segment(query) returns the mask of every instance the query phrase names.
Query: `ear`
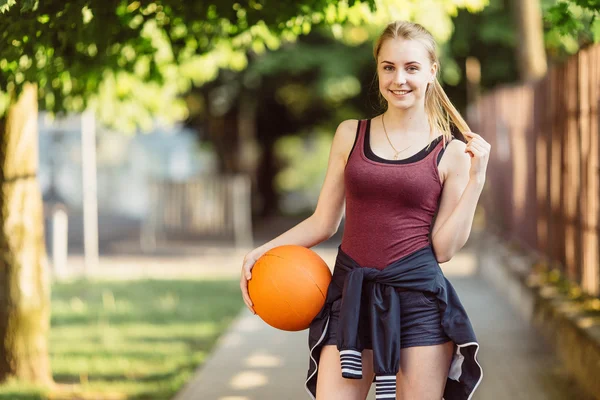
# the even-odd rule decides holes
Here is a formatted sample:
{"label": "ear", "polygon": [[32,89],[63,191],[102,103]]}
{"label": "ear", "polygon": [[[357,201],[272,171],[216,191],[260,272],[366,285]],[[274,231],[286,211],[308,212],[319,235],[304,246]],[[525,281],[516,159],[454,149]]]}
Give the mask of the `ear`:
{"label": "ear", "polygon": [[436,78],[438,69],[438,65],[437,63],[433,63],[431,67],[431,75],[430,82],[434,82]]}

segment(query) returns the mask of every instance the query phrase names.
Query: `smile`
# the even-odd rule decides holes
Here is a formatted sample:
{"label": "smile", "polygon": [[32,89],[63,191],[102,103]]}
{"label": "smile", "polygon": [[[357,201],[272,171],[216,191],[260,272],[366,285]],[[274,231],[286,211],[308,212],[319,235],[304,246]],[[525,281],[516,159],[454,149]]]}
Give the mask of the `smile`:
{"label": "smile", "polygon": [[412,90],[390,90],[394,95],[399,96],[405,96],[407,94],[412,92]]}

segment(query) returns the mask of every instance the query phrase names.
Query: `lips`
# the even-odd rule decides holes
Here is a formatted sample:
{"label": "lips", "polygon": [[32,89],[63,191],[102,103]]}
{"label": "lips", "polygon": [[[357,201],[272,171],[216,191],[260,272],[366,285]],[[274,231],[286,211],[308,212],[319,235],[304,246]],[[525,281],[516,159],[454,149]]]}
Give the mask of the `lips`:
{"label": "lips", "polygon": [[402,97],[412,92],[412,90],[390,90],[390,91],[394,96],[398,97]]}

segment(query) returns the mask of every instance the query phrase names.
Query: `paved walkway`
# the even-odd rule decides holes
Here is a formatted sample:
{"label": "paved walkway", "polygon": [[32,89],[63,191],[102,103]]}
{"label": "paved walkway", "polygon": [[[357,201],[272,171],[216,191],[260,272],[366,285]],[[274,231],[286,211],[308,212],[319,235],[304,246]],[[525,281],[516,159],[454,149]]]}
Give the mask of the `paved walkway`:
{"label": "paved walkway", "polygon": [[124,280],[145,278],[162,279],[200,279],[239,278],[243,258],[250,249],[237,249],[229,247],[200,245],[194,246],[193,251],[188,250],[192,247],[188,244],[179,245],[172,242],[173,254],[112,254],[100,256],[97,268],[86,272],[83,255],[71,255],[68,259],[68,268],[59,275],[56,279],[69,279],[84,276],[95,279]]}
{"label": "paved walkway", "polygon": [[[445,274],[456,288],[471,319],[481,345],[480,360],[485,374],[473,400],[562,400],[568,399],[589,400],[577,388],[572,385],[559,364],[543,341],[511,307],[505,299],[497,293],[478,276],[476,257],[470,244],[450,262],[442,265]],[[174,400],[268,400],[272,399],[305,400],[309,398],[303,386],[308,364],[307,331],[294,333],[279,331],[270,327],[245,310],[224,336],[213,354]],[[335,249],[316,248],[317,252],[332,266],[335,256]],[[375,399],[371,392],[369,399]]]}

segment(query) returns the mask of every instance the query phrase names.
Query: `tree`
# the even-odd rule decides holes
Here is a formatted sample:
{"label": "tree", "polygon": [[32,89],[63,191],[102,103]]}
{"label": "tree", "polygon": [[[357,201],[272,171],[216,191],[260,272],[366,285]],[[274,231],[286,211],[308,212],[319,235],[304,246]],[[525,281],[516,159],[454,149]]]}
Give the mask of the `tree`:
{"label": "tree", "polygon": [[[138,127],[149,128],[154,118],[183,119],[187,112],[182,94],[213,80],[221,69],[240,71],[248,65],[248,54],[258,54],[278,48],[282,41],[292,41],[299,35],[308,33],[314,25],[329,25],[339,37],[348,22],[356,26],[364,22],[384,21],[393,16],[442,22],[431,26],[449,36],[452,27],[449,17],[465,4],[464,0],[428,0],[431,9],[426,12],[413,3],[398,4],[391,0],[378,0],[381,12],[374,12],[376,0],[282,0],[273,5],[264,0],[208,2],[204,1],[158,0],[151,3],[127,0],[80,0],[68,2],[53,0],[0,0],[1,21],[0,26],[0,183],[0,340],[0,381],[12,377],[44,383],[51,381],[46,344],[48,326],[49,288],[42,228],[42,205],[36,176],[37,130],[35,126],[37,107],[52,112],[94,110],[100,121],[120,130],[134,132]],[[486,0],[468,2],[472,9],[482,8]]]}
{"label": "tree", "polygon": [[[42,109],[53,111],[80,111],[88,107],[97,108],[101,119],[115,126],[130,130],[137,125],[148,126],[154,115],[182,117],[182,100],[168,102],[196,82],[201,84],[212,78],[220,68],[244,68],[246,48],[278,47],[282,38],[291,39],[326,18],[330,23],[342,23],[346,17],[343,4],[325,0],[313,0],[280,2],[278,7],[263,8],[260,2],[250,2],[247,7],[231,2],[157,1],[146,5],[120,0],[66,2],[49,1],[0,2],[3,11],[0,38],[0,88],[5,108],[0,124],[0,252],[0,382],[11,377],[47,384],[52,381],[45,341],[49,324],[49,284],[44,245],[41,195],[36,178],[37,160],[37,139],[36,116],[39,98]],[[108,121],[111,114],[108,110],[118,117]],[[174,102],[175,107],[164,107]],[[118,106],[121,113],[113,112]]]}
{"label": "tree", "polygon": [[513,0],[512,4],[517,27],[521,42],[517,49],[521,78],[525,81],[536,80],[544,77],[547,71],[547,66],[542,25],[542,14],[540,0],[531,0],[527,1]]}
{"label": "tree", "polygon": [[[223,172],[260,171],[255,175],[256,201],[255,212],[258,218],[278,213],[278,193],[274,185],[274,179],[282,165],[276,154],[275,144],[282,136],[313,132],[315,126],[321,125],[323,130],[334,131],[339,120],[372,113],[377,99],[367,99],[366,91],[377,92],[377,87],[373,85],[374,68],[372,54],[372,44],[384,24],[394,19],[410,18],[426,26],[440,43],[445,43],[452,31],[451,17],[458,8],[453,9],[451,2],[438,2],[446,7],[428,8],[414,4],[376,2],[377,8],[373,16],[361,24],[346,24],[335,29],[327,26],[317,27],[294,43],[252,58],[244,72],[223,71],[217,79],[193,90],[188,97],[196,110],[187,121],[194,126],[201,126],[204,137],[214,145]],[[451,59],[442,54],[443,80],[450,82],[455,67]],[[235,128],[249,120],[239,115],[250,109],[252,125],[243,131]],[[237,144],[247,139],[254,143],[245,153]],[[246,157],[254,148],[259,150],[259,157]],[[249,98],[251,105],[243,104]],[[347,109],[351,103],[355,110]],[[253,132],[249,139],[247,132]]]}
{"label": "tree", "polygon": [[[520,79],[518,55],[523,36],[519,33],[515,9],[511,6],[514,0],[490,0],[490,4],[481,12],[476,14],[460,11],[453,21],[455,29],[447,47],[448,56],[454,60],[458,66],[462,67],[459,75],[461,80],[465,79],[464,65],[467,57],[475,57],[481,63],[481,90],[486,91],[500,84],[513,83]],[[600,20],[598,16],[600,9],[600,3],[595,1],[577,0],[541,0],[541,8],[542,14],[539,18],[544,24],[539,26],[538,40],[543,34],[545,51],[549,63],[562,61],[565,57],[575,53],[581,48],[599,40],[600,36]],[[464,108],[466,101],[465,85],[458,85],[459,81],[455,81],[455,85],[446,88],[447,93],[460,108]]]}
{"label": "tree", "polygon": [[556,58],[561,58],[576,53],[579,49],[592,43],[596,43],[600,42],[600,3],[596,0],[542,0],[542,5],[544,12],[545,34],[546,46],[551,57]]}
{"label": "tree", "polygon": [[[290,45],[252,60],[245,71],[238,73],[223,70],[216,80],[192,91],[188,96],[190,103],[203,104],[187,121],[192,127],[202,127],[203,139],[208,139],[216,150],[223,173],[246,171],[254,177],[258,196],[254,196],[256,215],[261,218],[277,214],[279,210],[278,195],[273,181],[282,163],[277,158],[275,143],[283,136],[310,132],[316,127],[341,116],[336,113],[361,93],[362,82],[369,82],[372,76],[359,76],[368,64],[371,74],[373,67],[370,43],[348,46],[337,41],[326,28],[319,28]],[[236,128],[242,124],[248,124],[245,129],[252,132],[251,137],[255,146],[250,146],[256,153],[247,162],[236,143],[250,136]],[[243,115],[252,122],[245,121]]]}
{"label": "tree", "polygon": [[38,159],[36,144],[37,92],[35,84],[30,83],[24,86],[18,99],[10,108],[7,116],[0,126],[0,183],[2,192],[0,202],[0,380],[13,375],[25,380],[47,383],[51,380],[46,344],[46,338],[49,327],[49,290],[43,231],[41,194],[36,178]]}
{"label": "tree", "polygon": [[452,86],[446,88],[446,92],[459,109],[465,110],[467,105],[466,80],[466,64],[469,57],[477,59],[481,66],[481,77],[476,90],[485,91],[501,84],[513,83],[519,79],[519,72],[517,66],[516,49],[519,44],[514,18],[510,11],[509,3],[513,0],[491,0],[489,5],[480,13],[474,14],[461,11],[454,20],[455,31],[448,43],[447,50],[448,56],[452,58],[460,68],[459,77]]}
{"label": "tree", "polygon": [[519,49],[520,68],[524,81],[530,77],[535,78],[544,75],[546,68],[546,57],[551,61],[560,61],[592,43],[600,43],[600,2],[596,0],[540,0],[524,2],[513,0],[513,12],[519,33],[523,39]]}

